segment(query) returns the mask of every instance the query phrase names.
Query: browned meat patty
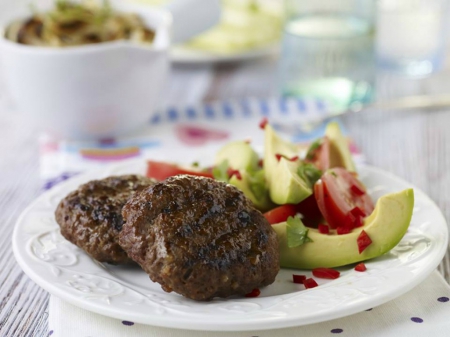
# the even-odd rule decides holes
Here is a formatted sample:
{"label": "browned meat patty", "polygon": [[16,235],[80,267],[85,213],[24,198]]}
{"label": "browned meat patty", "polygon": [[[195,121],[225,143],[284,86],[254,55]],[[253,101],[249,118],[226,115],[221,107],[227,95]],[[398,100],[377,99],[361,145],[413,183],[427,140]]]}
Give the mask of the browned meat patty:
{"label": "browned meat patty", "polygon": [[125,223],[120,234],[120,244],[132,259],[139,263],[153,281],[160,283],[163,289],[168,292],[174,291],[193,300],[209,300],[215,297],[228,297],[234,295],[244,295],[256,288],[263,287],[273,283],[279,270],[279,260],[278,243],[275,232],[265,218],[239,190],[233,186],[211,179],[184,175],[169,178],[146,189],[129,200],[122,212]]}
{"label": "browned meat patty", "polygon": [[123,220],[121,213],[123,206],[131,195],[156,182],[153,180],[142,176],[132,175],[122,175],[88,182],[72,192],[59,203],[55,213],[56,220],[61,228],[61,234],[68,240],[84,250],[95,259],[101,262],[106,262],[114,264],[131,263],[132,261],[118,243],[118,235],[122,228]]}

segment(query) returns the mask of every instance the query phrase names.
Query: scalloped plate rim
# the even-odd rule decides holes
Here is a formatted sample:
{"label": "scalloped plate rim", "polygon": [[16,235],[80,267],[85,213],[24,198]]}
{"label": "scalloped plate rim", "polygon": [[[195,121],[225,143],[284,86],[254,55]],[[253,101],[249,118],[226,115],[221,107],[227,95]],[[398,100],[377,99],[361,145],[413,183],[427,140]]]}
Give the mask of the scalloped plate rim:
{"label": "scalloped plate rim", "polygon": [[[435,203],[421,190],[393,174],[380,169],[369,166],[364,166],[360,168],[370,174],[379,174],[404,186],[414,188],[416,200],[419,198],[428,203],[435,219],[440,225],[439,229],[442,235],[434,241],[435,249],[428,252],[427,263],[423,269],[412,278],[386,293],[382,293],[365,300],[345,304],[344,308],[338,308],[334,310],[315,313],[300,317],[294,316],[287,319],[275,317],[271,319],[264,317],[257,319],[246,319],[233,322],[230,318],[220,321],[212,319],[205,322],[202,318],[202,313],[198,314],[197,320],[193,319],[192,315],[183,317],[176,317],[172,315],[152,317],[144,314],[128,314],[127,310],[107,306],[81,298],[67,292],[62,288],[54,285],[46,279],[44,275],[40,274],[24,259],[25,249],[21,247],[19,237],[23,234],[24,218],[39,202],[49,195],[55,194],[59,191],[66,191],[71,186],[87,180],[103,176],[106,169],[92,171],[76,176],[46,192],[40,196],[25,209],[17,220],[12,237],[14,254],[18,263],[26,274],[35,282],[50,293],[78,307],[103,315],[123,320],[128,320],[138,323],[169,328],[210,331],[243,331],[277,329],[304,325],[326,321],[351,315],[387,302],[404,294],[422,282],[438,265],[446,252],[448,243],[448,231],[445,218]],[[143,169],[145,162],[141,159],[133,159],[109,166],[114,167],[134,167],[128,171],[137,173],[137,168]],[[308,290],[309,291],[319,290],[320,287]],[[255,300],[263,301],[264,297]]]}

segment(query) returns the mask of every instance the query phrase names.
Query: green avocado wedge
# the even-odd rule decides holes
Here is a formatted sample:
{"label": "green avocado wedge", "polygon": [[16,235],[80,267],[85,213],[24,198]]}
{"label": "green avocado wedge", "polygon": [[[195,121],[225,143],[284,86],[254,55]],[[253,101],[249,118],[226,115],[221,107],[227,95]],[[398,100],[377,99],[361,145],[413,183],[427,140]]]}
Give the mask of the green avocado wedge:
{"label": "green avocado wedge", "polygon": [[[354,229],[350,234],[337,235],[334,230],[330,230],[330,234],[320,234],[317,229],[309,228],[308,237],[314,242],[309,242],[297,247],[289,248],[287,244],[286,221],[272,226],[278,236],[280,248],[280,267],[302,269],[312,269],[320,267],[337,267],[377,257],[386,253],[396,246],[407,232],[412,216],[414,204],[414,194],[413,189],[407,189],[397,193],[392,193],[381,197],[377,202],[374,210],[371,215],[366,218],[362,227]],[[373,242],[360,254],[358,250],[357,239],[363,229]]]}
{"label": "green avocado wedge", "polygon": [[[298,156],[298,149],[295,145],[280,138],[268,123],[265,127],[264,162],[264,167],[266,180],[269,187],[270,197],[273,202],[280,205],[287,204],[297,204],[312,194],[312,190],[308,182],[303,180],[297,173],[299,168],[302,164],[299,160],[295,161],[287,160],[289,159]],[[278,160],[277,155],[285,156]]]}
{"label": "green avocado wedge", "polygon": [[260,170],[251,175],[247,172],[243,170],[240,170],[240,180],[234,174],[230,179],[228,183],[236,187],[243,192],[246,197],[250,199],[256,208],[262,212],[266,212],[274,207],[274,205],[271,201],[269,196],[269,192],[266,185],[264,175],[264,171]]}
{"label": "green avocado wedge", "polygon": [[259,158],[257,154],[253,149],[250,144],[244,141],[233,141],[223,146],[218,152],[215,158],[215,165],[220,164],[227,159],[229,167],[236,170],[244,170],[249,172],[254,171],[258,169],[258,164]]}
{"label": "green avocado wedge", "polygon": [[352,158],[349,147],[348,141],[343,135],[337,122],[331,122],[326,125],[325,135],[328,139],[330,143],[330,155],[329,162],[330,168],[337,167],[342,167],[346,169],[351,172],[356,172],[356,167]]}

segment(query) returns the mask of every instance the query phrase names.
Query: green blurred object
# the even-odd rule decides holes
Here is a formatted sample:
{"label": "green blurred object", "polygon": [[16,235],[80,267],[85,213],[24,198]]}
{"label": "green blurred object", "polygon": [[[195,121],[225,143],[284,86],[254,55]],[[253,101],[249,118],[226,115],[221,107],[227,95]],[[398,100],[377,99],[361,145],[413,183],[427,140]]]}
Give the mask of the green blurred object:
{"label": "green blurred object", "polygon": [[337,2],[325,0],[316,0],[312,3],[292,0],[285,0],[286,10],[282,48],[282,55],[279,66],[280,82],[280,90],[283,95],[318,99],[324,101],[331,112],[337,112],[345,110],[355,105],[366,104],[374,98],[375,65],[374,42],[374,22],[375,0],[344,0]]}
{"label": "green blurred object", "polygon": [[[221,22],[216,26],[200,35],[183,45],[184,48],[189,49],[217,54],[233,54],[271,46],[277,43],[281,39],[282,17],[282,0],[222,0],[223,5]],[[134,0],[141,3],[147,3],[151,5],[161,5],[168,2],[167,0]]]}

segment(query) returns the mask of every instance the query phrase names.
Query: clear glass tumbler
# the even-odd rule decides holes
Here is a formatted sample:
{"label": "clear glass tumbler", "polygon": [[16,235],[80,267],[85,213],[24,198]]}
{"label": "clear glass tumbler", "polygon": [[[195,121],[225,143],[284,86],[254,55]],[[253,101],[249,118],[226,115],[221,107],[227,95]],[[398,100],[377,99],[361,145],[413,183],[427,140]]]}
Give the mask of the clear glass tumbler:
{"label": "clear glass tumbler", "polygon": [[377,18],[377,56],[380,67],[400,73],[413,76],[422,76],[438,70],[442,67],[445,54],[445,46],[446,30],[450,27],[446,26],[448,12],[447,7],[448,0],[379,0]]}
{"label": "clear glass tumbler", "polygon": [[374,92],[375,70],[374,40],[375,0],[341,0],[337,1],[323,0],[306,1],[292,0],[285,0],[285,20],[282,47],[282,52],[279,65],[279,78],[281,91],[284,96],[293,96],[320,99],[324,101],[332,111],[339,111],[350,108],[354,104],[366,103],[372,100]]}

